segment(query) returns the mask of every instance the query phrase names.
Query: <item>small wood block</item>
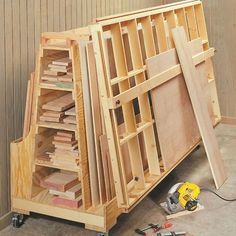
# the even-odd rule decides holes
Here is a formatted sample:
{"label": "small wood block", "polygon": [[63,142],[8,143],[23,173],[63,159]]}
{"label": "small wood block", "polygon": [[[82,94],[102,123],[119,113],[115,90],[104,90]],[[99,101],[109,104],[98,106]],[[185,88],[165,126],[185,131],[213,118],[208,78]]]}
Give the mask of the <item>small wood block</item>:
{"label": "small wood block", "polygon": [[48,111],[47,111],[43,113],[43,116],[50,117],[54,117],[59,118],[64,117],[65,113],[63,112]]}
{"label": "small wood block", "polygon": [[56,141],[71,142],[75,140],[75,138],[73,137],[66,137],[55,135],[54,138],[55,142]]}
{"label": "small wood block", "polygon": [[58,80],[61,82],[73,82],[73,76],[68,74],[58,77]]}
{"label": "small wood block", "polygon": [[77,150],[71,150],[73,151],[69,150],[71,151],[65,150],[57,149],[56,148],[55,153],[54,155],[63,156],[67,157],[65,156],[71,156],[78,157],[79,156],[79,152],[77,148]]}
{"label": "small wood block", "polygon": [[197,212],[204,209],[204,206],[199,204],[198,205],[197,209],[193,211],[189,211],[185,210],[174,214],[168,215],[166,217],[167,220],[173,219],[178,217],[183,216],[189,215],[193,213]]}
{"label": "small wood block", "polygon": [[75,105],[75,101],[73,100],[72,95],[73,94],[69,93],[65,95],[51,101],[43,105],[42,108],[46,110],[55,111],[64,111],[74,106]]}
{"label": "small wood block", "polygon": [[53,75],[49,76],[42,76],[41,79],[43,81],[57,82],[59,81],[57,76],[51,76]]}
{"label": "small wood block", "polygon": [[60,205],[72,208],[79,208],[82,204],[82,197],[80,196],[74,200],[68,198],[58,197],[54,197],[53,199],[53,203],[56,205]]}
{"label": "small wood block", "polygon": [[63,119],[63,122],[67,124],[77,124],[76,121],[76,117],[74,116],[67,116],[67,117]]}
{"label": "small wood block", "polygon": [[75,146],[77,143],[77,142],[75,139],[74,141],[70,142],[72,141],[67,142],[69,141],[53,141],[52,143],[55,145],[61,145],[71,147]]}
{"label": "small wood block", "polygon": [[65,75],[66,73],[67,72],[63,72],[48,70],[44,70],[44,75],[57,76]]}
{"label": "small wood block", "polygon": [[50,71],[59,72],[65,72],[65,73],[73,71],[72,70],[72,68],[70,67],[68,68],[50,68]]}
{"label": "small wood block", "polygon": [[70,108],[69,110],[65,111],[65,115],[72,116],[76,116],[75,107]]}
{"label": "small wood block", "polygon": [[78,148],[78,144],[74,145],[71,147],[72,146],[67,146],[63,144],[64,145],[61,144],[59,145],[55,145],[55,148],[62,149],[63,150],[72,151]]}
{"label": "small wood block", "polygon": [[78,178],[77,174],[67,174],[59,172],[54,172],[54,173],[48,176],[40,181],[40,185],[44,188],[52,189],[60,191],[66,191],[71,188],[77,184],[78,184]]}
{"label": "small wood block", "polygon": [[62,58],[57,60],[52,61],[52,64],[55,65],[69,66],[73,64],[72,63],[71,59],[68,58],[70,57],[64,57],[66,58]]}
{"label": "small wood block", "polygon": [[78,184],[74,186],[70,189],[64,192],[59,191],[55,190],[49,190],[49,193],[55,195],[61,196],[62,197],[66,197],[71,199],[75,199],[74,200],[80,196],[81,194],[81,185],[79,182]]}
{"label": "small wood block", "polygon": [[61,122],[63,119],[59,117],[60,118],[56,117],[43,116],[45,115],[41,116],[40,115],[40,119],[39,117],[40,121],[51,122]]}
{"label": "small wood block", "polygon": [[58,69],[66,69],[71,68],[71,65],[61,65],[49,64],[48,66],[49,68]]}
{"label": "small wood block", "polygon": [[75,137],[75,133],[71,131],[58,131],[57,134],[59,136],[73,138],[71,137]]}

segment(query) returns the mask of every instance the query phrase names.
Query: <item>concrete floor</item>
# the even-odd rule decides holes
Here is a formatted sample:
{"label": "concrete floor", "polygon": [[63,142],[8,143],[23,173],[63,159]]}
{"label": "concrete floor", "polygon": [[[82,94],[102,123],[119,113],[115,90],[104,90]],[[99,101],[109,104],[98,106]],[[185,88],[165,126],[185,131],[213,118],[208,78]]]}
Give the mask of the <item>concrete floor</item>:
{"label": "concrete floor", "polygon": [[[117,225],[111,230],[109,235],[120,236],[128,236],[135,235],[134,228],[144,227],[149,223],[156,223],[163,222],[165,214],[158,204],[165,200],[166,194],[171,186],[176,183],[182,181],[191,181],[203,186],[214,189],[214,185],[206,156],[202,147],[193,153],[183,162],[147,197],[129,214],[126,214],[119,217]],[[200,196],[201,203],[205,206],[205,210],[200,211],[187,216],[180,217],[171,221],[174,225],[172,230],[186,231],[196,236],[232,236],[236,235],[236,202],[225,202],[219,199],[210,193],[202,192]],[[28,218],[23,226],[19,229],[14,229],[11,225],[0,232],[0,235],[9,236],[76,236],[80,235],[87,236],[95,236],[97,233],[83,229],[83,225],[71,222],[35,214]],[[236,198],[236,126],[224,125],[219,125],[216,129],[217,137],[219,142],[222,155],[225,161],[225,165],[228,173],[228,179],[218,193],[228,198]],[[150,231],[147,235],[156,235]]]}

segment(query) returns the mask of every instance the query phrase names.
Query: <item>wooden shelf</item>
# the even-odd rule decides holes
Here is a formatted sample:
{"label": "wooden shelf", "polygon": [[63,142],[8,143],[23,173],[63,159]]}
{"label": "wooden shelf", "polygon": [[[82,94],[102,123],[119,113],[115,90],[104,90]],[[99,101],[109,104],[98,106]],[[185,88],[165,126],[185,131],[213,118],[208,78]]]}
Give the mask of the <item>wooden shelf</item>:
{"label": "wooden shelf", "polygon": [[72,131],[76,132],[77,131],[76,129],[76,125],[70,124],[57,123],[51,122],[45,122],[41,121],[37,123],[38,127],[42,127],[54,129],[58,129],[63,130]]}
{"label": "wooden shelf", "polygon": [[60,165],[56,165],[49,161],[38,159],[35,160],[35,165],[47,167],[58,169],[71,171],[75,172],[79,172],[79,167],[77,168],[71,168]]}

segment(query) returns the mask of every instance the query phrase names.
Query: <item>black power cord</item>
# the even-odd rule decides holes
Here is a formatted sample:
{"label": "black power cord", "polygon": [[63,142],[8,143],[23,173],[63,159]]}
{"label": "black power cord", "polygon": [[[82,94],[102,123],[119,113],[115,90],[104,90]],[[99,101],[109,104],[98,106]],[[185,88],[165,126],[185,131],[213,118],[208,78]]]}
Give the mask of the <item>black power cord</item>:
{"label": "black power cord", "polygon": [[214,191],[210,189],[202,187],[201,190],[202,191],[209,192],[215,195],[224,201],[231,202],[232,202],[236,201],[236,199],[227,199],[221,196]]}

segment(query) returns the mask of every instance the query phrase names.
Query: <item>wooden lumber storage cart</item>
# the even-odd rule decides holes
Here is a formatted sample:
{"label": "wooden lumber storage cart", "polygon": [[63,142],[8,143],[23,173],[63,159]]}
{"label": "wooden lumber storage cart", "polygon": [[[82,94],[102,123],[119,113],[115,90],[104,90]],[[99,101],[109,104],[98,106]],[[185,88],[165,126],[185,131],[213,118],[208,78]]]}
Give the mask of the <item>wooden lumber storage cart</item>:
{"label": "wooden lumber storage cart", "polygon": [[[102,232],[107,232],[116,224],[117,218],[121,213],[128,213],[151,191],[188,155],[201,143],[199,132],[188,146],[183,146],[183,153],[179,154],[170,164],[166,164],[162,151],[162,143],[158,140],[155,120],[153,116],[153,108],[150,93],[154,88],[152,83],[148,83],[145,60],[174,47],[171,29],[177,26],[184,26],[189,41],[200,39],[203,51],[198,63],[203,62],[207,64],[207,84],[205,89],[209,99],[208,106],[214,127],[220,120],[220,114],[214,75],[211,58],[214,54],[214,50],[209,46],[203,10],[202,1],[194,1],[186,1],[99,19],[96,23],[88,27],[59,33],[43,33],[36,65],[32,104],[33,109],[30,118],[30,130],[26,137],[15,141],[11,145],[11,191],[12,211],[22,214],[38,213],[61,218],[77,222],[84,223],[86,228]],[[76,209],[54,205],[52,201],[53,197],[48,190],[40,186],[41,179],[53,172],[60,170],[77,173],[82,189],[82,205]],[[78,166],[56,165],[49,160],[48,153],[52,148],[52,141],[55,133],[62,130],[74,132],[78,144],[79,154]],[[40,117],[44,111],[45,104],[65,95],[72,95],[75,105],[75,123],[71,124],[42,121]],[[57,60],[68,56],[72,63],[72,70],[73,82],[69,85],[62,82],[45,83],[42,79],[43,74],[53,60]],[[168,86],[161,83],[157,86]]]}

